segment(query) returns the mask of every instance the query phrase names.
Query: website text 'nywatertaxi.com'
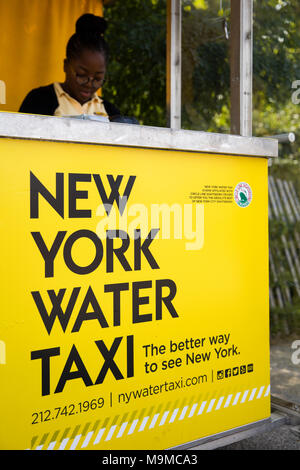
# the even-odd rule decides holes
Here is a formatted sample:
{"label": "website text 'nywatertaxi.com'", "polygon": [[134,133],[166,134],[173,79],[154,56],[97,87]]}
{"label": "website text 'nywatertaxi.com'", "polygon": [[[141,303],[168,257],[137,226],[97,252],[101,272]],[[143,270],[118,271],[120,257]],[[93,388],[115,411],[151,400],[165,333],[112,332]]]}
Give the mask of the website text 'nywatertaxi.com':
{"label": "website text 'nywatertaxi.com'", "polygon": [[185,378],[181,377],[179,380],[173,381],[166,381],[160,384],[154,385],[149,385],[129,392],[119,393],[118,396],[118,402],[127,404],[132,401],[137,399],[144,398],[166,392],[173,391],[178,389],[182,389],[188,387],[200,385],[209,381],[206,374]]}

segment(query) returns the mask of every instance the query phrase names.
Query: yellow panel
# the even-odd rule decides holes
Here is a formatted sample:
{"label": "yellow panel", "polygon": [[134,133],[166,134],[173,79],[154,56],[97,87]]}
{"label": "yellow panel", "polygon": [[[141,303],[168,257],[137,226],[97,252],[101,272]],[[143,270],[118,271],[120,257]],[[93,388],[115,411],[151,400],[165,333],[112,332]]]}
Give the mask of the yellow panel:
{"label": "yellow panel", "polygon": [[17,111],[26,95],[31,89],[49,84],[55,81],[63,81],[64,77],[63,68],[63,61],[65,57],[66,45],[69,38],[75,31],[75,22],[80,15],[87,12],[102,15],[102,0],[0,0],[0,44],[1,56],[0,79],[6,86],[5,95],[3,83],[0,82],[0,111]]}
{"label": "yellow panel", "polygon": [[[269,365],[267,159],[202,154],[145,149],[1,139],[1,240],[0,381],[1,449],[164,449],[270,417]],[[152,230],[160,229],[151,240],[135,238],[137,227],[146,235]],[[123,229],[110,239],[101,238],[108,230]],[[119,194],[129,196],[119,202],[122,218],[115,200]],[[157,219],[157,208],[165,211],[164,219]],[[104,209],[110,210],[109,221]]]}

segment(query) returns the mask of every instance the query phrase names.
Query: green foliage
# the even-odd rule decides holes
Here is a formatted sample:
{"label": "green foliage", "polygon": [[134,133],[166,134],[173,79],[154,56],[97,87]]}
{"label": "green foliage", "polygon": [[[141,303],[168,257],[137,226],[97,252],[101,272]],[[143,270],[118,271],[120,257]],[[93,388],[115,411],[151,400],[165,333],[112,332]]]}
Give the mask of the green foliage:
{"label": "green foliage", "polygon": [[105,8],[105,17],[109,24],[106,35],[110,49],[110,59],[108,67],[108,80],[104,90],[104,97],[114,103],[120,108],[123,115],[136,117],[142,125],[166,126],[166,113],[165,109],[166,95],[165,80],[166,58],[166,2],[162,0],[132,0],[128,1],[116,0]]}
{"label": "green foliage", "polygon": [[[259,136],[272,135],[289,131],[297,131],[300,114],[298,106],[292,103],[292,82],[300,77],[300,63],[298,59],[300,47],[300,5],[298,0],[282,1],[278,0],[254,0],[253,43],[253,134]],[[218,11],[218,2],[209,2],[209,8],[196,10],[190,0],[184,0],[183,4],[190,7],[183,12],[183,127],[216,132],[230,132],[230,93],[229,42],[222,31],[225,19],[230,25],[230,9],[226,7],[222,12]],[[298,148],[295,144],[291,149],[286,146],[281,148],[281,157],[288,158],[292,155],[298,159]]]}
{"label": "green foliage", "polygon": [[228,131],[229,126],[228,122],[230,102],[230,79],[229,56],[229,43],[226,39],[224,29],[226,17],[228,18],[229,10],[219,11],[220,1],[213,0],[209,2],[202,8],[196,8],[192,0],[183,0],[182,25],[182,128],[189,129],[211,131]]}
{"label": "green foliage", "polygon": [[254,72],[254,90],[257,95],[256,105],[258,106],[261,98],[263,99],[262,105],[266,102],[271,103],[274,110],[280,110],[282,106],[291,100],[291,83],[296,77],[300,75],[300,66],[297,55],[300,44],[299,24],[300,22],[300,6],[298,0],[289,0],[284,2],[276,0],[267,0],[262,2],[258,0],[254,0],[254,58],[253,62]]}
{"label": "green foliage", "polygon": [[270,170],[270,175],[276,177],[292,182],[300,200],[300,161],[297,157],[296,150],[298,143],[292,144],[284,144],[279,147],[284,147],[284,151],[285,155],[289,155],[289,158],[278,158],[273,161]]}
{"label": "green foliage", "polygon": [[285,306],[284,312],[283,310],[278,308],[276,309],[272,309],[270,317],[270,325],[271,337],[279,336],[281,337],[288,336],[291,334],[299,334],[300,330],[300,301],[296,307],[294,304]]}
{"label": "green foliage", "polygon": [[[300,78],[300,63],[298,59],[300,47],[300,5],[298,0],[267,0],[263,2],[254,0],[254,81],[253,88],[254,92],[253,101],[253,134],[259,136],[265,136],[294,131],[297,137],[300,113],[300,107],[292,102],[292,82]],[[283,174],[297,184],[299,190],[299,162],[300,152],[299,145],[296,139],[296,143],[280,145],[279,150],[280,158],[272,168],[272,173]]]}
{"label": "green foliage", "polygon": [[[111,52],[111,58],[109,66],[109,79],[104,91],[104,96],[119,106],[124,114],[136,116],[142,124],[162,126],[166,126],[166,0],[110,0],[105,7],[105,16],[109,23],[107,34]],[[230,132],[230,88],[229,43],[225,36],[225,21],[230,26],[230,0],[182,0],[182,128],[218,132]],[[299,109],[291,100],[292,91],[291,86],[293,81],[300,78],[300,63],[298,59],[300,47],[300,4],[298,0],[254,0],[254,60],[253,133],[258,136],[269,135],[298,129]],[[298,149],[295,145],[292,149],[283,148],[282,157],[290,157],[291,153],[298,155]]]}

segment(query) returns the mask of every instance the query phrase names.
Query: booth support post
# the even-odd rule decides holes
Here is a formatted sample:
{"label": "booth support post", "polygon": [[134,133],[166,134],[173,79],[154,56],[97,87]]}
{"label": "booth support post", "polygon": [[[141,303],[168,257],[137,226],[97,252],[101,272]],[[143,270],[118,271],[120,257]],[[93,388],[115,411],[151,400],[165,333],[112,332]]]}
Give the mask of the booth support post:
{"label": "booth support post", "polygon": [[230,44],[230,62],[231,110],[231,133],[250,137],[252,134],[252,92],[253,70],[253,0],[231,0],[231,21]]}
{"label": "booth support post", "polygon": [[182,16],[181,13],[181,0],[167,0],[167,127],[175,129],[181,129],[181,20]]}

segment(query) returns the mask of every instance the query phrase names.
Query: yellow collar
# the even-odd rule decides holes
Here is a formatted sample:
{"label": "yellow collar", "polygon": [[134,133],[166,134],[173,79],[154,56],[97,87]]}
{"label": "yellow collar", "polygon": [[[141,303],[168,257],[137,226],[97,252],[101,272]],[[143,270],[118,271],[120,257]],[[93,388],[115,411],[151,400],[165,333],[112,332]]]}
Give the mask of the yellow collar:
{"label": "yellow collar", "polygon": [[[70,98],[70,99],[74,99],[65,91],[63,89],[60,83],[59,82],[55,82],[54,85],[56,89],[59,96],[59,97],[64,95]],[[98,103],[102,103],[103,102],[101,98],[96,94],[98,93],[94,93],[94,94],[90,100],[88,101],[92,101],[94,100],[100,102]]]}

